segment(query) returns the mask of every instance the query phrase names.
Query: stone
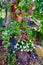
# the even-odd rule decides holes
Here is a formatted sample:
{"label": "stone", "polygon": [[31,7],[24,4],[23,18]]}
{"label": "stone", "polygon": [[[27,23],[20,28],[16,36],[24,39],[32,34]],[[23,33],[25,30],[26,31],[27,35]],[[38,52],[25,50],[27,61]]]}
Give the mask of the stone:
{"label": "stone", "polygon": [[38,45],[35,47],[35,51],[36,53],[39,57],[43,57],[43,47]]}

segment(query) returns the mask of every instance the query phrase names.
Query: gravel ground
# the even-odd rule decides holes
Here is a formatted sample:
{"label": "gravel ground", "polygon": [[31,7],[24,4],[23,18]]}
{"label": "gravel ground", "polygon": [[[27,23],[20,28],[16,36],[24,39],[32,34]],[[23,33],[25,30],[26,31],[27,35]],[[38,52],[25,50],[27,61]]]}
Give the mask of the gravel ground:
{"label": "gravel ground", "polygon": [[[24,52],[17,51],[16,53],[16,57],[17,59],[16,64],[14,64],[15,65],[17,64],[18,65],[43,65],[43,47],[38,45],[36,45],[35,50],[34,50],[37,56],[36,60],[32,59],[31,57],[31,53],[27,53],[23,51]],[[7,62],[8,64],[7,59],[8,51],[4,48],[3,50],[3,47],[0,47],[0,65],[8,65]]]}

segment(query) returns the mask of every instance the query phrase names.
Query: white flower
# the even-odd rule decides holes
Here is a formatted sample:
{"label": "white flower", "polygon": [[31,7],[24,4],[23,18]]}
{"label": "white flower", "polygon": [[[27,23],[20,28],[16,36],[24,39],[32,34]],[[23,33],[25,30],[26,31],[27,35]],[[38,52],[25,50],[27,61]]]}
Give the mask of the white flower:
{"label": "white flower", "polygon": [[18,62],[18,65],[20,65],[20,62]]}
{"label": "white flower", "polygon": [[12,52],[15,53],[15,51]]}
{"label": "white flower", "polygon": [[18,44],[17,42],[16,46],[20,45]]}
{"label": "white flower", "polygon": [[33,44],[32,42],[32,46],[35,46]]}
{"label": "white flower", "polygon": [[17,48],[17,45],[15,45],[14,48]]}
{"label": "white flower", "polygon": [[23,51],[23,49],[20,50]]}
{"label": "white flower", "polygon": [[36,0],[31,0],[34,2]]}
{"label": "white flower", "polygon": [[39,28],[38,33],[40,30]]}
{"label": "white flower", "polygon": [[21,48],[22,48],[21,44],[20,47]]}
{"label": "white flower", "polygon": [[21,43],[24,44],[23,40]]}
{"label": "white flower", "polygon": [[31,39],[30,42],[32,42]]}
{"label": "white flower", "polygon": [[26,46],[27,47],[28,47],[29,49],[28,42]]}
{"label": "white flower", "polygon": [[24,50],[26,47],[27,46],[23,46]]}

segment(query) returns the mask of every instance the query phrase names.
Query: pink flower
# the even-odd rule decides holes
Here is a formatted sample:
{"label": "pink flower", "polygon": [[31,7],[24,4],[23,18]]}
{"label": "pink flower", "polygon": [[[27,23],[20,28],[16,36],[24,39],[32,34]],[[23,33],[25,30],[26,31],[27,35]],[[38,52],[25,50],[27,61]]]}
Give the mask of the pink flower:
{"label": "pink flower", "polygon": [[23,18],[24,21],[27,21],[27,18]]}
{"label": "pink flower", "polygon": [[10,34],[7,34],[7,36],[10,36]]}
{"label": "pink flower", "polygon": [[23,34],[23,36],[26,36],[26,34]]}
{"label": "pink flower", "polygon": [[18,40],[19,39],[22,37],[18,36]]}
{"label": "pink flower", "polygon": [[26,34],[26,39],[28,39],[28,36]]}
{"label": "pink flower", "polygon": [[33,10],[31,9],[28,11],[31,13],[33,13]]}
{"label": "pink flower", "polygon": [[29,21],[33,21],[32,17],[31,19],[30,17]]}
{"label": "pink flower", "polygon": [[5,50],[7,49],[3,48],[4,51],[7,51]]}
{"label": "pink flower", "polygon": [[15,2],[15,0],[11,0],[11,2]]}
{"label": "pink flower", "polygon": [[10,21],[10,18],[8,18],[8,21]]}
{"label": "pink flower", "polygon": [[23,32],[23,30],[20,30],[20,32]]}
{"label": "pink flower", "polygon": [[2,41],[2,45],[6,44],[4,43],[6,42]]}
{"label": "pink flower", "polygon": [[20,30],[21,33],[26,33],[24,30]]}
{"label": "pink flower", "polygon": [[23,28],[26,28],[26,26],[23,26]]}
{"label": "pink flower", "polygon": [[40,24],[37,20],[36,22],[33,22],[38,26],[40,26]]}
{"label": "pink flower", "polygon": [[22,14],[24,14],[25,13],[23,9],[21,13]]}

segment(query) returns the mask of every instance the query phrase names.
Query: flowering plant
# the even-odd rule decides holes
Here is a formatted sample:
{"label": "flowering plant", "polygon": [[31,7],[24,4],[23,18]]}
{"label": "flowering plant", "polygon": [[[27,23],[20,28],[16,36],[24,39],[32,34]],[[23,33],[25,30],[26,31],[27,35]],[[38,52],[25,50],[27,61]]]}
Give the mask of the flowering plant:
{"label": "flowering plant", "polygon": [[[8,1],[8,0],[5,1],[5,0],[4,0],[4,7],[7,8],[7,12],[6,12],[6,23],[5,23],[5,26],[6,26],[5,29],[2,32],[3,35],[2,38],[5,43],[4,45],[6,48],[9,48],[9,45],[11,48],[12,49],[13,46],[13,50],[15,50],[16,49],[17,50],[17,49],[26,50],[28,49],[28,52],[29,50],[31,51],[31,50],[33,50],[33,47],[34,47],[33,41],[34,42],[34,38],[36,38],[37,37],[37,32],[41,32],[42,35],[42,32],[43,32],[43,25],[42,25],[42,21],[43,21],[43,8],[41,8],[41,11],[40,8],[37,7],[42,7],[43,4],[42,4],[42,1],[37,1],[35,0],[35,1],[31,0],[30,1],[28,0],[26,1],[26,0],[11,0],[11,1]],[[16,39],[17,41],[16,43],[14,39]],[[9,16],[11,15],[12,17]],[[39,5],[37,5],[38,3]],[[1,2],[1,0],[0,1]],[[7,3],[5,4],[5,3]],[[40,5],[41,4],[41,6]],[[23,5],[21,6],[21,5]],[[41,16],[39,17],[39,16]],[[12,18],[14,18],[12,19]],[[3,1],[2,2],[3,2]],[[40,4],[39,3],[40,3]],[[5,6],[6,6],[6,7]],[[42,14],[41,14],[42,13]],[[43,36],[42,36],[43,37]],[[12,39],[13,39],[13,40]],[[11,41],[12,40],[12,41]],[[7,46],[7,47],[6,46]]]}

